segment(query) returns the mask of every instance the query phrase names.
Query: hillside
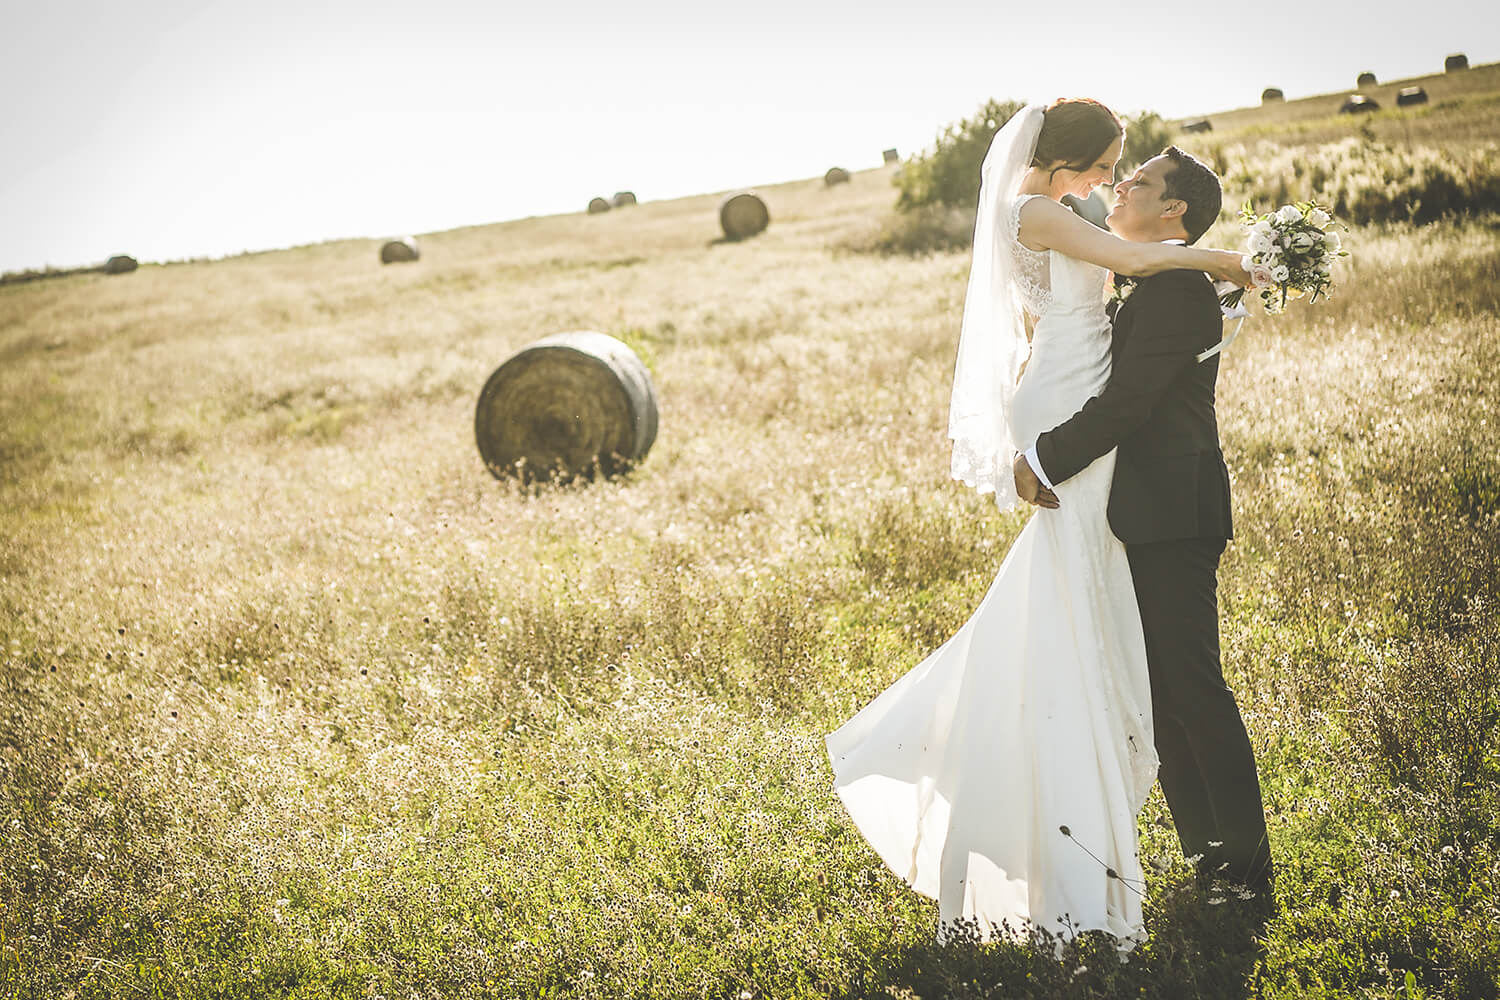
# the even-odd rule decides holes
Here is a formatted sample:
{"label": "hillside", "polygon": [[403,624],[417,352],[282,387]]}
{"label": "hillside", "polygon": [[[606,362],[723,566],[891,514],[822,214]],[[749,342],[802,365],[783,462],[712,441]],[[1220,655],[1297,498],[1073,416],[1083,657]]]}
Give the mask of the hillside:
{"label": "hillside", "polygon": [[[1063,949],[934,943],[937,912],[869,851],[833,794],[823,737],[952,634],[979,602],[1031,511],[1006,511],[950,480],[946,408],[970,260],[965,251],[906,257],[853,252],[895,202],[886,169],[828,189],[820,179],[766,186],[771,228],[740,244],[719,240],[717,194],[424,235],[420,261],[382,267],[369,240],[0,287],[0,997],[641,998],[648,1000],[850,997],[1493,998],[1500,994],[1500,622],[1500,288],[1494,217],[1352,228],[1332,301],[1253,318],[1220,367],[1217,407],[1234,490],[1235,537],[1219,570],[1222,660],[1256,748],[1278,878],[1276,915],[1264,926],[1197,884],[1158,793],[1141,815],[1148,940],[1125,962],[1089,935]],[[562,488],[493,479],[473,442],[474,401],[488,374],[525,344],[574,328],[615,334],[648,364],[662,412],[656,447],[629,475]],[[1460,103],[1466,130],[1490,127],[1480,104]]]}
{"label": "hillside", "polygon": [[[1348,91],[1274,101],[1251,107],[1190,116],[1175,121],[1178,126],[1197,120],[1209,120],[1215,138],[1246,139],[1264,138],[1280,142],[1323,142],[1343,137],[1368,124],[1379,138],[1387,141],[1471,144],[1495,140],[1500,133],[1500,63],[1473,66],[1466,70],[1382,82],[1362,89],[1354,85],[1357,74],[1352,73]],[[1346,99],[1355,92],[1376,100],[1381,110],[1374,114],[1340,115],[1339,110]],[[1395,100],[1401,88],[1422,87],[1429,97],[1428,103],[1399,108]]]}

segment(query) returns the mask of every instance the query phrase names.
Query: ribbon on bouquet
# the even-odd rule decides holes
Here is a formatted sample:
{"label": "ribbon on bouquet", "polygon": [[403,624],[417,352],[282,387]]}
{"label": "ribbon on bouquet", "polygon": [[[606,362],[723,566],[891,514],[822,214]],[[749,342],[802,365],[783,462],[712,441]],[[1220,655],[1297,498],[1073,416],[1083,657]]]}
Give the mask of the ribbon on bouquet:
{"label": "ribbon on bouquet", "polygon": [[[1241,301],[1231,306],[1221,304],[1221,311],[1224,319],[1236,319],[1237,323],[1232,331],[1217,344],[1197,354],[1196,361],[1201,364],[1215,355],[1220,354],[1232,344],[1239,334],[1245,320],[1250,314]],[[1239,286],[1227,281],[1215,282],[1215,290],[1221,295]]]}

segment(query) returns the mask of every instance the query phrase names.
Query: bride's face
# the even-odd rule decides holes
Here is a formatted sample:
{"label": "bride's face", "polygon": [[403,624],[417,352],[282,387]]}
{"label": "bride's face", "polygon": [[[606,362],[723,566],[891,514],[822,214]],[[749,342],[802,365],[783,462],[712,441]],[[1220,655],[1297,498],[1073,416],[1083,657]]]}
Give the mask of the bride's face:
{"label": "bride's face", "polygon": [[1056,195],[1071,194],[1079,198],[1086,198],[1097,186],[1113,183],[1116,166],[1123,152],[1124,138],[1123,133],[1085,170],[1075,171],[1063,166],[1055,175]]}

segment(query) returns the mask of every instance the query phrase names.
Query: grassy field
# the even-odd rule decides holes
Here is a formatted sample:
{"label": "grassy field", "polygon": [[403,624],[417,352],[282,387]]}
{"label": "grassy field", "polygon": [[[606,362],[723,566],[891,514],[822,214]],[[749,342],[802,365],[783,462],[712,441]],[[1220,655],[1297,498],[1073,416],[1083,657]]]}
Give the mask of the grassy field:
{"label": "grassy field", "polygon": [[[714,196],[429,235],[419,263],[381,268],[369,241],[0,287],[0,777],[0,995],[23,997],[1024,997],[1495,997],[1500,994],[1500,412],[1500,226],[1494,218],[1354,230],[1337,299],[1252,322],[1222,365],[1220,415],[1235,487],[1237,536],[1221,571],[1223,655],[1260,759],[1278,879],[1279,914],[1263,931],[1196,889],[1156,796],[1142,815],[1150,941],[1125,965],[1093,939],[1076,942],[1060,961],[1013,946],[935,946],[936,905],[908,891],[866,847],[833,795],[821,738],[967,618],[1027,514],[1004,513],[947,478],[946,407],[968,255],[886,256],[847,251],[877,232],[895,197],[887,172],[869,171],[834,189],[814,180],[765,188],[772,228],[744,244],[719,243]],[[472,442],[473,403],[487,375],[513,351],[547,334],[581,327],[620,336],[651,365],[661,406],[661,435],[642,467],[619,481],[530,491],[489,477]]]}
{"label": "grassy field", "polygon": [[[1206,118],[1211,124],[1213,137],[1241,141],[1269,138],[1279,143],[1301,145],[1332,141],[1343,137],[1360,124],[1369,128],[1374,138],[1390,144],[1428,143],[1440,146],[1475,145],[1495,141],[1500,120],[1500,63],[1476,65],[1464,70],[1382,82],[1366,88],[1355,87],[1352,73],[1348,91],[1276,101],[1245,108],[1177,120],[1177,124]],[[1338,113],[1345,100],[1356,92],[1372,99],[1380,106],[1378,112],[1347,115]],[[1402,88],[1420,86],[1429,96],[1426,104],[1397,107],[1396,98]]]}

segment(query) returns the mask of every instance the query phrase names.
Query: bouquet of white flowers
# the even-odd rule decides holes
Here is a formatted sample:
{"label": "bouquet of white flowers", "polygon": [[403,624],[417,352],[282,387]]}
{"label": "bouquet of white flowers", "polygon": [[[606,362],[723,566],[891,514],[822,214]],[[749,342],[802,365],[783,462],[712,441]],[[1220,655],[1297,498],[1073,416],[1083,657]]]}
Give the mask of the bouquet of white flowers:
{"label": "bouquet of white flowers", "polygon": [[[1262,281],[1256,282],[1266,313],[1283,313],[1288,300],[1308,295],[1310,303],[1329,296],[1332,283],[1331,267],[1334,259],[1348,255],[1332,227],[1337,224],[1330,214],[1313,201],[1285,205],[1275,212],[1262,216],[1256,215],[1247,203],[1239,215],[1246,231],[1252,275],[1270,281],[1260,288]],[[1238,306],[1246,289],[1237,288],[1221,296],[1221,303],[1230,310]]]}

